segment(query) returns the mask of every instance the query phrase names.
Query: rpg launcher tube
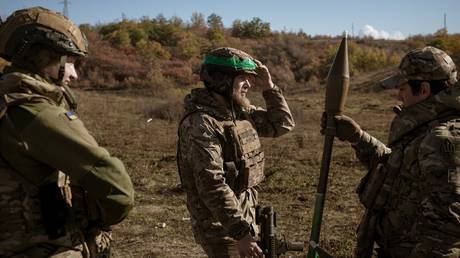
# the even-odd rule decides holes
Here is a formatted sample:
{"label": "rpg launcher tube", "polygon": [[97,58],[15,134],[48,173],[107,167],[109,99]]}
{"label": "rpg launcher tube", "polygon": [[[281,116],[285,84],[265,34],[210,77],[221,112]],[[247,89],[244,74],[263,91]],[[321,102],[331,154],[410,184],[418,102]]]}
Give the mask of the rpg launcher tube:
{"label": "rpg launcher tube", "polygon": [[[326,99],[325,108],[327,115],[327,123],[325,133],[325,138],[321,166],[319,181],[317,189],[314,212],[310,236],[310,242],[319,243],[320,233],[324,208],[325,204],[329,171],[332,154],[332,150],[335,131],[335,125],[334,116],[343,113],[349,86],[348,50],[346,34],[342,40],[328,75],[326,93]],[[318,254],[316,250],[310,246],[307,256],[309,258],[317,258]]]}

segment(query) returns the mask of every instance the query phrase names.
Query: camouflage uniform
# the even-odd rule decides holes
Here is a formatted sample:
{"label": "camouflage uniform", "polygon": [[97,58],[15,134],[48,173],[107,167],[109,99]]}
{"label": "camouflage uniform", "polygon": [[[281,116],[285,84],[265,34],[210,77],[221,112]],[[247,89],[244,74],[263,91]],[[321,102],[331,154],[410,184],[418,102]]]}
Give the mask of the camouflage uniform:
{"label": "camouflage uniform", "polygon": [[[196,242],[201,244],[209,257],[239,257],[236,249],[237,241],[250,232],[254,235],[258,232],[255,222],[255,209],[258,199],[257,192],[254,186],[247,188],[237,186],[240,179],[237,175],[241,176],[242,172],[238,165],[235,172],[235,164],[230,165],[236,146],[235,139],[229,134],[229,128],[238,128],[241,124],[246,124],[246,131],[238,133],[239,144],[253,148],[246,153],[256,153],[260,170],[263,174],[263,152],[261,152],[258,136],[267,137],[278,137],[293,129],[294,123],[288,106],[279,88],[275,88],[262,92],[268,109],[254,108],[249,111],[238,110],[234,118],[231,109],[227,107],[227,103],[223,102],[212,95],[211,91],[205,88],[195,89],[185,98],[186,115],[180,125],[178,145],[178,164],[183,186],[187,194],[187,206],[191,216],[191,222]],[[262,173],[262,178],[258,178],[256,184],[264,178]]]}
{"label": "camouflage uniform", "polygon": [[[17,67],[13,58],[13,65],[5,70],[0,79],[0,225],[2,232],[0,236],[0,257],[29,258],[51,257],[55,258],[82,257],[107,257],[111,235],[108,227],[123,220],[132,208],[134,192],[130,178],[121,161],[113,157],[103,148],[96,143],[74,111],[68,109],[73,106],[71,93],[67,87],[59,86],[37,74]],[[60,15],[42,8],[33,8],[20,11],[11,17],[21,17],[25,12],[26,16],[56,19],[60,21],[69,21]],[[0,43],[0,52],[6,57],[9,49],[2,48],[7,44]],[[8,20],[2,29],[2,36],[8,33]]]}
{"label": "camouflage uniform", "polygon": [[[358,189],[361,201],[367,209],[358,230],[358,240],[357,257],[370,257],[374,240],[378,245],[377,252],[379,257],[460,257],[460,155],[458,151],[460,144],[460,88],[455,87],[447,89],[420,102],[401,109],[392,122],[387,146],[363,131],[358,142],[353,145],[359,159],[371,171],[363,179]],[[405,68],[409,59],[413,54],[409,53],[400,66],[404,73],[411,70]],[[437,53],[434,49],[424,49],[424,51]],[[428,72],[420,69],[415,72],[421,74]],[[412,63],[409,68],[418,67]],[[430,61],[432,56],[424,59]],[[428,78],[417,78],[422,81]],[[435,76],[430,75],[430,80]],[[408,78],[411,74],[405,74]],[[421,65],[426,68],[426,64]]]}

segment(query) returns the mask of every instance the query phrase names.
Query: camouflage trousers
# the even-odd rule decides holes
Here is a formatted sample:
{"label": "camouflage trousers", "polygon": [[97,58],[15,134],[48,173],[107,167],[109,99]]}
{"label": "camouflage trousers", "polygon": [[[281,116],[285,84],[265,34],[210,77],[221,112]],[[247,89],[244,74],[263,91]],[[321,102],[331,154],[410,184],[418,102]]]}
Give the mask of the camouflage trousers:
{"label": "camouflage trousers", "polygon": [[237,241],[225,241],[227,242],[208,244],[209,245],[203,244],[201,245],[204,250],[209,258],[239,258],[238,250]]}
{"label": "camouflage trousers", "polygon": [[[78,240],[79,244],[75,240],[70,242],[60,244],[58,243],[48,243],[44,242],[35,244],[13,254],[8,255],[4,258],[110,258],[110,242],[112,239],[110,231],[103,231],[97,230],[97,235],[93,236],[88,242],[82,242]],[[75,242],[72,246],[71,242]]]}
{"label": "camouflage trousers", "polygon": [[87,258],[88,256],[84,254],[82,250],[77,250],[77,248],[74,250],[70,250],[66,247],[58,247],[46,244],[38,245],[32,247],[25,250],[19,254],[7,257],[10,258],[43,258],[47,257],[52,258]]}
{"label": "camouflage trousers", "polygon": [[373,258],[423,258],[427,257],[434,258],[460,258],[460,248],[452,248],[442,249],[441,246],[433,246],[420,244],[413,248],[409,248],[399,247],[389,248],[385,249],[377,248],[374,253]]}
{"label": "camouflage trousers", "polygon": [[381,247],[375,248],[373,257],[382,258],[422,258],[426,257],[435,258],[460,258],[460,238],[451,237],[447,237],[447,234],[443,234],[439,232],[426,232],[417,237],[417,241],[413,242],[402,242],[387,244],[386,246],[382,244]]}

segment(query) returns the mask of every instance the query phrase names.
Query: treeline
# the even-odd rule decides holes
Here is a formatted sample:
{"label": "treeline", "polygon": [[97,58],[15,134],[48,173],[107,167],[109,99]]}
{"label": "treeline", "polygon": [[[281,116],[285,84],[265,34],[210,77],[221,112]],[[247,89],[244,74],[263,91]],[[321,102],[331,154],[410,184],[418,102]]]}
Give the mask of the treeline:
{"label": "treeline", "polygon": [[[273,32],[268,23],[256,18],[247,21],[235,20],[230,28],[225,28],[221,17],[215,14],[205,17],[199,13],[194,13],[188,22],[176,17],[166,18],[161,15],[154,18],[143,17],[138,20],[128,20],[95,26],[81,25],[82,30],[87,34],[90,42],[90,56],[81,67],[84,75],[81,85],[85,87],[110,88],[115,87],[166,87],[164,85],[182,87],[198,83],[198,73],[203,54],[210,49],[221,46],[230,46],[243,49],[268,65],[276,82],[285,87],[299,86],[316,87],[326,76],[340,38],[324,36],[310,36],[303,32]],[[403,54],[409,47],[406,42],[376,41],[365,39],[350,42],[350,65],[352,74],[358,74],[396,65]]]}
{"label": "treeline", "polygon": [[[221,46],[230,46],[244,50],[260,60],[268,66],[276,83],[285,88],[294,87],[306,87],[314,89],[324,81],[341,37],[319,36],[311,36],[302,31],[296,32],[282,32],[272,31],[269,23],[263,21],[259,18],[245,21],[235,20],[229,28],[224,27],[220,15],[212,14],[207,17],[199,13],[193,13],[189,22],[174,16],[166,19],[162,14],[154,18],[145,17],[135,20],[124,20],[107,24],[95,25],[84,24],[80,26],[87,36],[90,44],[90,55],[79,65],[81,79],[79,83],[81,87],[103,88],[150,88],[159,95],[166,88],[180,89],[199,83],[198,74],[203,54],[213,48]],[[369,38],[349,40],[349,56],[351,75],[357,75],[397,66],[404,53],[413,48],[428,45],[432,45],[445,50],[458,62],[460,58],[460,34],[450,35],[442,29],[433,35],[415,36],[403,41],[375,40]]]}

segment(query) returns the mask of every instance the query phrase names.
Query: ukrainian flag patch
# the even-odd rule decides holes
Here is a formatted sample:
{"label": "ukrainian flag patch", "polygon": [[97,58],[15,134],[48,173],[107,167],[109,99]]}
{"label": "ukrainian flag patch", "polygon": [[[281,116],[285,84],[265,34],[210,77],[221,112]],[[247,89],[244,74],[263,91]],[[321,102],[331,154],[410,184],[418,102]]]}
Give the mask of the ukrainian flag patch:
{"label": "ukrainian flag patch", "polygon": [[65,114],[69,120],[74,120],[78,119],[77,115],[72,111],[69,111],[65,113]]}

